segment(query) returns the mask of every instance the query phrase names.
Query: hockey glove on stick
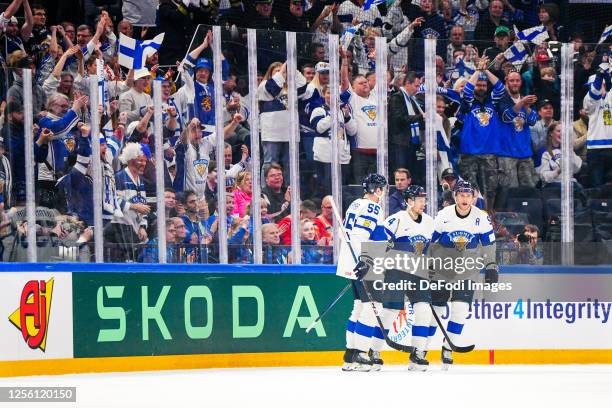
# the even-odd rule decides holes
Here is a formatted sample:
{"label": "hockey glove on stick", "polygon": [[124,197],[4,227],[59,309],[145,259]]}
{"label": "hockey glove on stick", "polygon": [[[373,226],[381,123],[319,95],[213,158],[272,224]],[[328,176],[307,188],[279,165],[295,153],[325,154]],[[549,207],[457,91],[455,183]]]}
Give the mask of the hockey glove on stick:
{"label": "hockey glove on stick", "polygon": [[359,257],[359,261],[353,270],[358,280],[362,280],[366,275],[370,269],[373,265],[373,260],[372,258],[368,256],[363,255]]}

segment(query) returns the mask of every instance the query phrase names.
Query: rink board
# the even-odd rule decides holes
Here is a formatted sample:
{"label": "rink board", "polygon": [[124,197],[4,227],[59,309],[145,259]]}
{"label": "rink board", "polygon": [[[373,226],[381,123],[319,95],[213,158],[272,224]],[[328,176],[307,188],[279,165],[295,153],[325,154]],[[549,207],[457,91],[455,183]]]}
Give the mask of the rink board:
{"label": "rink board", "polygon": [[[0,345],[0,376],[227,367],[336,365],[340,361],[344,344],[346,319],[352,306],[350,291],[308,335],[304,330],[346,284],[346,280],[336,277],[332,267],[319,266],[183,265],[4,264],[0,278]],[[579,315],[573,304],[560,302],[525,302],[518,310],[516,302],[473,304],[460,344],[476,344],[476,351],[462,355],[456,354],[456,361],[468,364],[499,364],[612,363],[612,303],[603,301]],[[397,342],[410,342],[411,315],[408,308],[405,316],[397,319],[389,334]],[[562,273],[612,274],[612,267],[564,267]],[[405,363],[407,355],[389,350],[384,359],[389,363]],[[530,267],[528,273],[549,275],[555,269]],[[438,350],[442,339],[439,331],[432,344],[432,350]],[[512,267],[501,272],[526,273],[527,269]],[[432,361],[437,361],[439,353],[431,351]]]}

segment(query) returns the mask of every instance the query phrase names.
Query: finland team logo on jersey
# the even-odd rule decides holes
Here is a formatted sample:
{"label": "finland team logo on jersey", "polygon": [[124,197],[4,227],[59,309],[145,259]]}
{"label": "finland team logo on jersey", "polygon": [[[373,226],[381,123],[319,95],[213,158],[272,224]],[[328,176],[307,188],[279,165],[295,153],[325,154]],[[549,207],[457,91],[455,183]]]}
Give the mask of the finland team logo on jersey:
{"label": "finland team logo on jersey", "polygon": [[483,127],[488,126],[493,115],[493,110],[487,107],[483,110],[479,109],[472,111],[475,117],[478,119],[479,125]]}
{"label": "finland team logo on jersey", "polygon": [[73,152],[75,147],[75,143],[74,139],[70,138],[66,138],[64,141],[65,146],[69,152]]}
{"label": "finland team logo on jersey", "polygon": [[440,37],[440,33],[439,33],[435,30],[431,28],[428,28],[421,31],[422,37],[423,38],[438,38]]}
{"label": "finland team logo on jersey", "polygon": [[362,111],[367,115],[370,120],[375,121],[377,116],[377,107],[374,105],[366,105],[361,108]]}
{"label": "finland team logo on jersey", "polygon": [[464,251],[466,247],[470,242],[474,240],[475,236],[469,232],[463,231],[454,231],[449,233],[449,238],[450,240],[458,251]]}
{"label": "finland team logo on jersey", "polygon": [[212,100],[211,96],[207,95],[203,97],[201,103],[201,107],[204,112],[210,112],[212,109]]}
{"label": "finland team logo on jersey", "polygon": [[525,122],[525,120],[522,116],[518,116],[513,119],[515,130],[516,132],[520,132],[523,131]]}
{"label": "finland team logo on jersey", "polygon": [[206,175],[208,163],[209,163],[207,159],[199,159],[193,161],[193,164],[196,171],[202,178]]}
{"label": "finland team logo on jersey", "polygon": [[419,256],[423,254],[425,246],[429,241],[427,238],[421,235],[414,235],[416,236],[404,237],[405,241],[404,242],[410,245],[412,250],[414,251],[415,255]]}

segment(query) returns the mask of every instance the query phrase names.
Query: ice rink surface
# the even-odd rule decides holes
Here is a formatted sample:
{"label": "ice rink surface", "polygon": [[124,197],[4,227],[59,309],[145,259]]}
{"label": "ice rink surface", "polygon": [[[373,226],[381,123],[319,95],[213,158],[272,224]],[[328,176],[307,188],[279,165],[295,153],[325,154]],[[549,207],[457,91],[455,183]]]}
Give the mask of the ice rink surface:
{"label": "ice rink surface", "polygon": [[314,408],[343,407],[442,407],[447,408],[555,407],[612,407],[612,365],[493,365],[489,366],[457,365],[447,372],[441,371],[440,365],[432,365],[427,373],[408,372],[404,366],[388,366],[378,373],[344,373],[337,367],[218,369],[150,372],[69,375],[50,377],[0,378],[0,386],[77,386],[77,403],[28,403],[0,404],[3,407],[131,407],[233,407],[303,407]]}

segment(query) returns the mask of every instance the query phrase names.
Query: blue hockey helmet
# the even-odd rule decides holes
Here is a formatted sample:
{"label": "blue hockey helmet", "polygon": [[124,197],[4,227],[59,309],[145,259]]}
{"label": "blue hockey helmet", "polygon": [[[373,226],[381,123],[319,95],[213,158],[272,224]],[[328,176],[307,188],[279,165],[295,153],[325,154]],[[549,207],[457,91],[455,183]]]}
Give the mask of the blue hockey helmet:
{"label": "blue hockey helmet", "polygon": [[471,194],[475,194],[475,190],[473,185],[468,181],[464,180],[458,180],[455,185],[453,191],[454,194],[461,192],[466,192]]}
{"label": "blue hockey helmet", "polygon": [[409,187],[402,192],[402,197],[403,195],[404,200],[412,199],[413,200],[418,197],[426,197],[426,192],[424,188],[418,185],[410,185]]}
{"label": "blue hockey helmet", "polygon": [[362,181],[362,185],[364,192],[372,194],[376,191],[377,187],[383,189],[387,186],[387,181],[385,177],[379,174],[371,173],[366,176]]}

